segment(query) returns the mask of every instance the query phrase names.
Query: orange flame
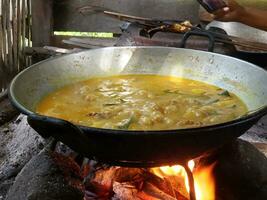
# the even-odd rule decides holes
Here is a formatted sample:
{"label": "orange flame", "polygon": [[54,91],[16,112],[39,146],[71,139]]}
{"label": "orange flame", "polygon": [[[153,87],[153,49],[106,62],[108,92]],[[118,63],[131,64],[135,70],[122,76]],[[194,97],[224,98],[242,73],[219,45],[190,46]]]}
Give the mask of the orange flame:
{"label": "orange flame", "polygon": [[[197,200],[214,200],[215,198],[215,183],[214,179],[212,175],[213,167],[214,169],[215,164],[212,165],[204,168],[199,169],[196,171],[194,171],[195,164],[196,163],[192,160],[188,162],[188,166],[193,173],[196,197]],[[154,174],[162,178],[166,177],[167,176],[178,176],[183,178],[186,189],[189,194],[189,190],[190,192],[189,182],[186,171],[185,170],[183,166],[180,165],[170,166],[166,166],[158,168],[154,168],[151,170],[155,173]]]}
{"label": "orange flame", "polygon": [[215,198],[215,181],[212,175],[213,170],[215,166],[215,163],[210,166],[205,168],[201,168],[201,169],[194,172],[193,173],[194,178],[195,182],[195,186],[196,198],[198,200],[214,200]]}

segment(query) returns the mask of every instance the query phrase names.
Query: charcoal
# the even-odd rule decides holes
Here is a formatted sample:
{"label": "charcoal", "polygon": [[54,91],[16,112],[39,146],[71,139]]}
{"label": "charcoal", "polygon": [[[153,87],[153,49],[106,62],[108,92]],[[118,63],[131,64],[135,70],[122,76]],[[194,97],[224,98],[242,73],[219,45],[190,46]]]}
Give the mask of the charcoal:
{"label": "charcoal", "polygon": [[216,182],[216,195],[218,200],[253,200],[251,199],[260,200],[267,200],[267,160],[266,156],[262,153],[255,147],[251,144],[245,141],[239,139],[235,141],[224,146],[217,151],[213,153],[207,157],[201,159],[199,163],[199,167],[210,164],[216,162],[214,170],[214,175]]}
{"label": "charcoal", "polygon": [[83,199],[83,194],[82,179],[79,175],[79,167],[72,160],[68,158],[53,152],[47,149],[44,149],[36,156],[29,161],[25,166],[16,178],[14,185],[10,189],[7,196],[6,200],[40,200],[38,199],[47,200],[76,200]]}

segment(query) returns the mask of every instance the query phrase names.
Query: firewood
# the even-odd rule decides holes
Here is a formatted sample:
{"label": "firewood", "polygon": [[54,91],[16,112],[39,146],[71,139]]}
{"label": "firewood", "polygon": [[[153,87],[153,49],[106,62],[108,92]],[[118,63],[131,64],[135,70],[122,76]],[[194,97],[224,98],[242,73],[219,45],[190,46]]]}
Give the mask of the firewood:
{"label": "firewood", "polygon": [[150,183],[145,183],[143,189],[144,193],[145,193],[155,198],[161,199],[164,200],[175,200],[177,199],[165,193],[156,187],[154,186]]}
{"label": "firewood", "polygon": [[140,193],[139,191],[137,195],[140,199],[145,200],[160,200],[160,199],[153,197],[147,194],[142,191],[140,191]]}
{"label": "firewood", "polygon": [[113,186],[113,190],[115,194],[112,200],[142,200],[137,195],[138,191],[134,186],[129,183],[124,183],[114,182]]}
{"label": "firewood", "polygon": [[138,168],[125,168],[115,167],[111,167],[106,169],[97,170],[94,175],[93,181],[97,182],[102,185],[104,185],[107,187],[112,187],[112,186],[115,181],[120,182],[135,182],[136,179],[140,179],[142,177],[138,176],[141,175],[143,170]]}
{"label": "firewood", "polygon": [[148,171],[146,171],[144,172],[145,180],[148,182],[152,184],[156,187],[161,190],[165,193],[173,197],[177,197],[178,196],[185,198],[186,195],[188,195],[187,191],[184,184],[184,180],[180,177],[176,176],[169,176],[163,179]]}
{"label": "firewood", "polygon": [[110,199],[113,195],[113,191],[112,193],[111,189],[99,184],[100,183],[95,182],[91,181],[93,182],[87,182],[85,186],[85,200],[90,199],[90,200],[94,199],[101,200],[106,200]]}
{"label": "firewood", "polygon": [[115,167],[109,167],[111,168],[96,171],[94,175],[94,176],[93,180],[90,181],[92,181],[109,188],[112,188],[113,183],[116,178],[115,179],[117,169],[119,168]]}
{"label": "firewood", "polygon": [[[104,193],[109,190],[113,190],[115,194],[113,199],[129,199],[133,198],[137,199],[148,200],[165,199],[163,200],[174,199],[184,200],[188,199],[178,190],[178,186],[176,189],[172,182],[174,182],[173,180],[171,181],[167,178],[163,179],[150,172],[147,170],[136,168],[129,168],[112,167],[96,171],[93,180],[90,181],[91,186],[90,190],[94,192],[95,194],[100,195]],[[183,180],[180,180],[179,186],[183,184]],[[169,178],[175,179],[175,177],[171,177]],[[176,182],[175,185],[179,185]]]}
{"label": "firewood", "polygon": [[119,168],[118,170],[117,168],[115,180],[118,182],[123,182],[140,181],[141,178],[142,180],[143,173],[143,169],[139,168]]}
{"label": "firewood", "polygon": [[167,194],[169,194],[171,196],[175,197],[171,188],[169,188],[169,184],[163,179],[150,172],[147,169],[144,173],[145,180],[150,183],[153,184],[153,185]]}

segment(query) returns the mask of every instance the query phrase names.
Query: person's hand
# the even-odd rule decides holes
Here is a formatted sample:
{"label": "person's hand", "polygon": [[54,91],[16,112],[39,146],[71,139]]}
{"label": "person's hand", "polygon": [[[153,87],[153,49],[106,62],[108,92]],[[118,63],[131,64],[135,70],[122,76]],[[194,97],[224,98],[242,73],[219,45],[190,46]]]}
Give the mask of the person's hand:
{"label": "person's hand", "polygon": [[227,3],[227,7],[225,7],[212,13],[214,15],[214,19],[217,20],[226,22],[233,21],[240,21],[241,17],[243,16],[244,10],[245,8],[240,5],[234,0],[228,0]]}

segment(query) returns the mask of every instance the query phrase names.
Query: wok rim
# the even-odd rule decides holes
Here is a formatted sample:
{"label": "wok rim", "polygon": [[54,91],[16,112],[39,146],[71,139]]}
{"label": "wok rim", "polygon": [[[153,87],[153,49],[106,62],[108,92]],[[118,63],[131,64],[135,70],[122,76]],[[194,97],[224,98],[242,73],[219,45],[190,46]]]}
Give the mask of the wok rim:
{"label": "wok rim", "polygon": [[[207,126],[191,128],[176,129],[156,130],[130,130],[112,129],[108,129],[85,126],[74,124],[66,120],[57,118],[55,118],[72,124],[75,126],[80,128],[83,132],[92,131],[96,133],[101,132],[108,134],[118,135],[125,135],[125,133],[132,136],[137,135],[143,134],[148,135],[160,135],[163,133],[174,134],[178,134],[182,135],[190,132],[191,134],[206,131],[212,131],[232,126],[236,126],[243,123],[260,118],[267,114],[267,104],[262,106],[259,110],[246,115],[246,116],[222,123]],[[18,101],[15,97],[14,92],[14,88],[17,80],[22,74],[27,73],[27,71],[46,62],[62,58],[66,56],[73,55],[78,55],[82,53],[87,52],[96,51],[100,49],[158,49],[162,49],[179,50],[192,52],[199,52],[203,53],[207,55],[214,55],[238,61],[238,62],[247,64],[256,69],[262,71],[267,74],[267,70],[256,65],[240,59],[233,57],[217,53],[191,49],[178,48],[174,47],[150,46],[124,46],[120,47],[107,47],[95,49],[91,49],[59,56],[55,56],[55,57],[44,60],[34,64],[25,69],[16,75],[11,82],[8,89],[8,95],[11,102],[21,113],[27,115],[35,115],[35,114],[39,115],[38,113],[30,111]],[[46,117],[53,118],[49,116],[41,115]]]}

